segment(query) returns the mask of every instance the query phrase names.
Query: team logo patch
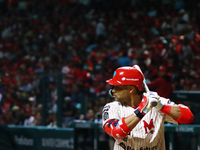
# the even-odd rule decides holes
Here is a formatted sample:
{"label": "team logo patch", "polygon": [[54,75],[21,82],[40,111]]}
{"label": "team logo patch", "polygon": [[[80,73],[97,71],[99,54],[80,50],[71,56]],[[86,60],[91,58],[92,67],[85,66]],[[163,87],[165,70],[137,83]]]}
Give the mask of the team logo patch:
{"label": "team logo patch", "polygon": [[151,133],[152,135],[154,133],[155,129],[154,128],[153,119],[151,119],[149,125],[144,119],[143,121],[145,130],[145,134]]}
{"label": "team logo patch", "polygon": [[108,119],[109,119],[109,113],[108,112],[104,112],[103,115],[103,119],[104,121]]}
{"label": "team logo patch", "polygon": [[110,106],[108,105],[103,108],[103,112],[108,111],[110,108]]}

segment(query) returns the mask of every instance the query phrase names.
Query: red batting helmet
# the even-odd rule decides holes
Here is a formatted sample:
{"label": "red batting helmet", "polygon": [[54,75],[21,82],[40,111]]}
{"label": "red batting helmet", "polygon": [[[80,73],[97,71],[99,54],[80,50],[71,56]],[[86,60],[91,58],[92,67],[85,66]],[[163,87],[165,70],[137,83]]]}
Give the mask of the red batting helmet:
{"label": "red batting helmet", "polygon": [[113,78],[106,81],[108,83],[112,85],[132,85],[136,86],[139,90],[139,91],[143,91],[144,90],[143,87],[143,81],[144,77],[142,73],[133,66],[134,67],[130,67],[124,66],[126,67],[121,67],[115,70],[114,75],[113,73]]}

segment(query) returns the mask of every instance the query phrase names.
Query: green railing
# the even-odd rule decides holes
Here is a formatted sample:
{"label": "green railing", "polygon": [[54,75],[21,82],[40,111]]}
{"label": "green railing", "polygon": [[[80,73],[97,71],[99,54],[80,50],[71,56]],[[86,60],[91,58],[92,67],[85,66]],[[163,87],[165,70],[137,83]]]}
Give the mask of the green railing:
{"label": "green railing", "polygon": [[[173,125],[169,124],[171,125],[165,125],[165,133],[169,135],[167,141],[168,139],[168,141],[167,145],[168,143],[169,150],[175,150],[175,147],[174,146],[177,139],[174,138],[175,133],[185,133],[187,135],[191,134],[195,134],[196,136],[196,145],[191,145],[191,144],[190,142],[190,146],[194,146],[193,147],[193,149],[198,150],[200,150],[200,125]],[[192,139],[187,139],[191,137],[186,136],[182,138],[185,140],[182,141],[183,147],[186,146],[187,142],[191,140]],[[192,147],[190,147],[190,150],[192,149]]]}
{"label": "green railing", "polygon": [[[166,142],[167,146],[169,150],[175,150],[175,145],[176,141],[175,137],[174,137],[176,133],[182,133],[197,134],[197,144],[192,146],[197,148],[194,150],[200,150],[200,125],[181,125],[165,124],[165,134],[168,134],[166,141],[169,141],[168,143]],[[72,126],[75,130],[75,134],[78,129],[93,129],[95,134],[94,137],[94,150],[99,150],[99,129],[102,129],[102,125],[101,124],[89,123],[73,123]],[[187,137],[184,137],[186,140],[187,142]],[[183,145],[188,143],[184,142]],[[77,143],[77,141],[74,142]],[[76,150],[76,145],[75,148]]]}
{"label": "green railing", "polygon": [[14,126],[8,126],[11,132],[14,136],[15,141],[17,146],[17,150],[74,150],[74,136],[75,136],[73,128],[56,128],[38,127],[34,127]]}
{"label": "green railing", "polygon": [[102,129],[102,124],[92,123],[72,123],[71,126],[72,127],[74,128],[74,132],[76,136],[75,135],[75,139],[74,144],[75,142],[74,149],[77,150],[78,150],[78,133],[77,135],[78,130],[83,129],[93,129],[94,133],[94,142],[93,140],[94,146],[94,150],[99,150],[99,130]]}
{"label": "green railing", "polygon": [[[14,134],[15,140],[17,144],[18,149],[16,150],[78,150],[78,146],[79,130],[89,129],[94,131],[94,137],[93,142],[94,146],[93,149],[96,150],[100,150],[99,147],[99,136],[100,132],[98,131],[102,130],[102,126],[101,124],[91,123],[77,123],[77,122],[71,124],[71,128],[55,128],[37,127],[33,127],[13,126],[9,126],[10,130]],[[177,140],[181,140],[176,137],[176,134],[180,134],[182,133],[187,135],[183,136],[182,146],[185,148],[181,149],[182,150],[190,149],[191,150],[195,149],[196,150],[200,150],[200,125],[179,125],[181,126],[169,124],[165,124],[165,135],[167,135],[165,141],[166,139],[166,145],[168,150],[173,150],[178,149],[174,146],[177,144]],[[195,137],[196,144],[193,144],[189,143],[191,146],[188,147],[188,143],[192,139],[188,139],[192,136],[187,136],[190,135],[195,135],[194,139]],[[187,149],[186,147],[187,144]]]}
{"label": "green railing", "polygon": [[173,92],[170,99],[172,100],[179,101],[179,100],[182,101],[187,101],[198,102],[199,104],[200,100],[200,91],[173,91]]}

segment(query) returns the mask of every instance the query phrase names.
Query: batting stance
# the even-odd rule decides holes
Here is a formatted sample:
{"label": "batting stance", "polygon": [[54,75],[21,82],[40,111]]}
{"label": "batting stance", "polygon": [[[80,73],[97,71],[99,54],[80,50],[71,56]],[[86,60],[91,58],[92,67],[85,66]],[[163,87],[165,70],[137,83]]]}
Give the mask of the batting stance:
{"label": "batting stance", "polygon": [[142,73],[134,66],[132,67],[121,67],[115,70],[114,74],[112,79],[107,80],[106,82],[114,86],[110,91],[110,94],[114,97],[115,101],[108,103],[104,106],[102,118],[103,118],[103,128],[107,134],[115,138],[114,150],[165,150],[164,127],[164,121],[169,122],[175,124],[188,124],[192,122],[194,118],[192,113],[188,107],[183,105],[178,105],[168,99],[161,97],[155,92],[150,91],[146,93],[144,90],[143,83],[144,77]]}

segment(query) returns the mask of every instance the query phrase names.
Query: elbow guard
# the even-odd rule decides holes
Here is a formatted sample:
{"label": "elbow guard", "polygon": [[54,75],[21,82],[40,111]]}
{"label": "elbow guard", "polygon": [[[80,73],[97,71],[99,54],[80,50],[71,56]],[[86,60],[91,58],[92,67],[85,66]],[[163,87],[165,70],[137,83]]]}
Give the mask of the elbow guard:
{"label": "elbow guard", "polygon": [[180,112],[180,117],[177,119],[174,120],[181,124],[189,124],[193,122],[194,118],[193,114],[189,108],[185,106],[181,105],[178,105],[179,109],[180,107],[181,114]]}
{"label": "elbow guard", "polygon": [[115,119],[111,119],[106,122],[104,130],[106,131],[106,133],[110,135],[111,136],[112,136],[117,139],[121,139],[125,138],[130,131],[131,131],[128,127],[125,122],[125,118],[121,118],[123,119],[119,121],[120,120]]}

